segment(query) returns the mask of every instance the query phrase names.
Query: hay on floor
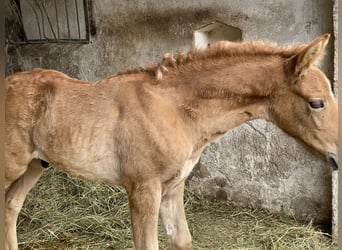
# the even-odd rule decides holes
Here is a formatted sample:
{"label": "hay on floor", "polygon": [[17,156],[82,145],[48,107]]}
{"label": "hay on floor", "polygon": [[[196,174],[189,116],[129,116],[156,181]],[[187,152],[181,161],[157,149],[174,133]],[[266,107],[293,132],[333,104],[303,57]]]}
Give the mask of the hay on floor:
{"label": "hay on floor", "polygon": [[[50,168],[44,173],[42,178],[28,196],[18,220],[18,236],[20,249],[85,249],[100,250],[127,249],[132,248],[132,237],[130,226],[129,213],[127,196],[123,188],[115,188],[100,184],[96,184],[74,178]],[[261,211],[238,208],[222,202],[209,202],[186,190],[185,199],[187,218],[193,238],[194,249],[280,249],[338,249],[332,243],[330,235],[319,230],[311,224],[303,225],[290,218]],[[168,249],[163,229],[159,226],[159,241],[160,249]]]}

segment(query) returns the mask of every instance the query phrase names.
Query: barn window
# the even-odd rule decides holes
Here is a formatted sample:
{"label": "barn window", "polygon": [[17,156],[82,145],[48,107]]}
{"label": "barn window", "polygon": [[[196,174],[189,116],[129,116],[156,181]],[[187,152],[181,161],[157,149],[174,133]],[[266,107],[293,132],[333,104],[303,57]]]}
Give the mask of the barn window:
{"label": "barn window", "polygon": [[6,27],[7,41],[11,43],[89,43],[89,29],[88,6],[87,0],[10,0],[9,4],[6,8],[11,12],[6,18]]}
{"label": "barn window", "polygon": [[242,39],[242,33],[241,29],[226,24],[218,21],[213,21],[213,22],[205,25],[194,31],[193,38],[193,46],[196,48],[204,48],[208,47],[211,43],[222,40],[237,41],[241,41]]}

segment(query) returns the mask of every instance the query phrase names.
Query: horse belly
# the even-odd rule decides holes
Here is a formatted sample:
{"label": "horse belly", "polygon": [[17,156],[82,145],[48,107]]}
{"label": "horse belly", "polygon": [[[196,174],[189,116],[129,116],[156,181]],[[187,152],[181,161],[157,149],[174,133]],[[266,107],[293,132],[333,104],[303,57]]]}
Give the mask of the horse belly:
{"label": "horse belly", "polygon": [[61,126],[44,126],[43,123],[34,130],[34,143],[36,147],[36,154],[42,159],[47,161],[60,170],[84,179],[107,183],[113,185],[120,184],[120,179],[116,155],[114,151],[114,146],[113,133],[112,129],[107,129],[99,123],[88,123],[72,123]]}

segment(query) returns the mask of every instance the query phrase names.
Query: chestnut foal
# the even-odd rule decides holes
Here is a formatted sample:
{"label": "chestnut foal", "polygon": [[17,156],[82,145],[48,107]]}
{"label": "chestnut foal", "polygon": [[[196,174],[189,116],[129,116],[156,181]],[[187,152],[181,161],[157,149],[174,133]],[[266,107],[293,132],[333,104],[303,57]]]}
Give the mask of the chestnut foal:
{"label": "chestnut foal", "polygon": [[186,220],[183,202],[184,182],[198,160],[205,146],[231,129],[249,120],[261,118],[272,122],[289,134],[324,155],[337,167],[337,137],[338,129],[337,104],[331,91],[329,81],[316,65],[323,53],[329,38],[327,33],[308,44],[279,47],[274,44],[259,42],[247,42],[243,43],[219,42],[203,50],[194,50],[187,53],[166,54],[160,64],[146,68],[133,69],[108,78],[95,84],[74,79],[54,70],[37,69],[12,75],[6,78],[7,93],[6,100],[6,166],[5,170],[6,206],[6,249],[17,249],[16,221],[26,196],[42,174],[44,169],[41,165],[51,164],[58,169],[81,178],[125,187],[128,194],[135,249],[158,249],[157,225],[160,214],[171,249],[192,249],[191,237]]}

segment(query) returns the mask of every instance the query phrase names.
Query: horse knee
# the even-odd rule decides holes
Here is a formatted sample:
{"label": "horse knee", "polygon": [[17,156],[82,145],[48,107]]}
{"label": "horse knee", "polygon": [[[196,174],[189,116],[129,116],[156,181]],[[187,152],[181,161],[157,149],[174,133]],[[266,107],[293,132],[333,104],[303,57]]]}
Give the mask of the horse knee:
{"label": "horse knee", "polygon": [[7,195],[9,196],[6,196],[5,204],[6,210],[6,215],[19,214],[20,211],[22,206],[21,205],[22,202],[15,197],[11,195]]}
{"label": "horse knee", "polygon": [[186,243],[180,244],[181,245],[176,244],[170,248],[173,250],[192,250],[192,243],[191,241]]}
{"label": "horse knee", "polygon": [[190,242],[188,243],[184,245],[183,245],[181,249],[184,250],[192,250],[192,242]]}
{"label": "horse knee", "polygon": [[189,232],[187,231],[180,232],[176,232],[166,231],[166,233],[169,238],[169,243],[171,247],[172,250],[191,250],[192,248],[192,238]]}

